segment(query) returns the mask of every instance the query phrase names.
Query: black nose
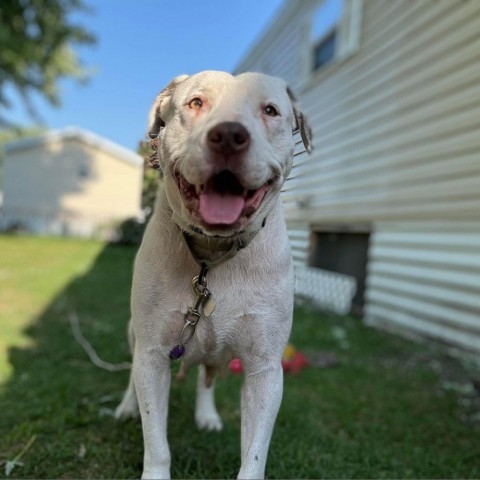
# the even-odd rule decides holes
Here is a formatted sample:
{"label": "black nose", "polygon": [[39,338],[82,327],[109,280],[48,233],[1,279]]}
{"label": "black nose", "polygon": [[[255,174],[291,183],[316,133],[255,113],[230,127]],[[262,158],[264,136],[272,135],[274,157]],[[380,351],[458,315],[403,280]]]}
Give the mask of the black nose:
{"label": "black nose", "polygon": [[207,141],[209,148],[216,152],[220,153],[227,156],[243,152],[249,147],[250,141],[250,135],[244,126],[237,122],[224,122],[217,125],[210,130],[207,135]]}

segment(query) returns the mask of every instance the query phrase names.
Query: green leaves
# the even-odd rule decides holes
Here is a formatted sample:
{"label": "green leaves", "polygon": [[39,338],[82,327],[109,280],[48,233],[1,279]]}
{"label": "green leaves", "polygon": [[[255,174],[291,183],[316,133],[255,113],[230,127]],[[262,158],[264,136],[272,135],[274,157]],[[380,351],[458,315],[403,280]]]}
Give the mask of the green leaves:
{"label": "green leaves", "polygon": [[[80,0],[2,0],[2,6],[0,10],[0,89],[0,106],[9,107],[10,104],[4,93],[7,86],[13,86],[24,102],[32,117],[36,118],[37,114],[31,100],[31,93],[36,92],[41,94],[53,105],[59,106],[60,102],[59,80],[63,78],[73,78],[80,81],[85,80],[87,76],[86,71],[74,50],[76,46],[94,44],[95,40],[94,36],[82,27],[72,23],[70,18],[72,13],[86,9]],[[7,119],[0,117],[0,125],[9,123]]]}

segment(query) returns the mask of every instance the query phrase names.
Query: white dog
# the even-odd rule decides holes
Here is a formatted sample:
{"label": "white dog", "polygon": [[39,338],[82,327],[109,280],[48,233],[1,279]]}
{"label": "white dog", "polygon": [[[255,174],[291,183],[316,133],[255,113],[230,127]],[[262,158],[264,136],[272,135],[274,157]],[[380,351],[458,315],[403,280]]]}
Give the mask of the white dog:
{"label": "white dog", "polygon": [[285,83],[280,79],[252,72],[235,76],[222,72],[203,72],[192,76],[177,77],[156,98],[150,114],[150,136],[158,146],[158,163],[164,174],[163,185],[135,262],[131,303],[132,317],[129,330],[133,357],[133,366],[129,386],[116,412],[117,418],[135,415],[139,406],[144,435],[144,468],[142,478],[169,478],[171,461],[167,437],[167,414],[172,360],[182,359],[182,376],[191,365],[200,364],[194,417],[199,428],[219,431],[223,425],[214,404],[214,369],[223,369],[232,358],[240,358],[246,375],[241,394],[241,466],[238,478],[263,478],[269,445],[283,390],[282,354],[291,330],[293,298],[293,270],[280,197],[280,189],[291,168],[294,148],[292,130],[299,129],[306,149],[310,150],[310,130]]}

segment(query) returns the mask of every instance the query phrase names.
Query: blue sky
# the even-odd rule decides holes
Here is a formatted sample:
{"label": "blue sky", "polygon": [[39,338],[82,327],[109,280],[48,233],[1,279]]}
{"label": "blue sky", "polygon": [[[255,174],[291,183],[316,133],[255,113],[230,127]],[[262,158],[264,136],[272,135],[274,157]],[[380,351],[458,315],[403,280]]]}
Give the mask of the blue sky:
{"label": "blue sky", "polygon": [[[81,61],[94,72],[88,85],[82,86],[68,80],[61,83],[62,105],[59,109],[51,107],[40,99],[34,97],[34,102],[43,120],[49,128],[61,128],[72,125],[90,130],[134,150],[145,132],[147,113],[156,94],[175,76],[185,73],[190,74],[207,69],[232,71],[269,24],[282,4],[284,0],[140,0],[136,1],[118,0],[84,0],[87,5],[92,6],[92,13],[75,15],[75,20],[97,36],[97,45],[79,50]],[[31,123],[20,107],[8,113],[10,119],[24,123]]]}

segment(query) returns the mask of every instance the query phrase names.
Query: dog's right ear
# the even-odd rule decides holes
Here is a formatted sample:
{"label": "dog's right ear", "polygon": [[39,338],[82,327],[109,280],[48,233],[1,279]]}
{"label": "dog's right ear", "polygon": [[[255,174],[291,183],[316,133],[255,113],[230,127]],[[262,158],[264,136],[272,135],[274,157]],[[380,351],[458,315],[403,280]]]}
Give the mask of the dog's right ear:
{"label": "dog's right ear", "polygon": [[150,110],[148,125],[148,137],[151,139],[158,137],[161,128],[165,126],[165,123],[163,119],[164,114],[170,102],[172,96],[177,86],[189,77],[188,75],[182,75],[175,78],[168,84],[166,88],[162,90],[156,98]]}

